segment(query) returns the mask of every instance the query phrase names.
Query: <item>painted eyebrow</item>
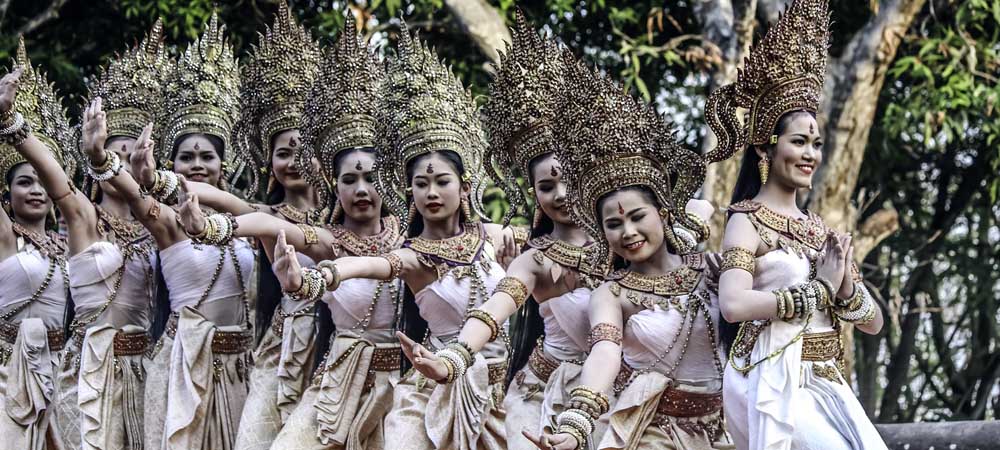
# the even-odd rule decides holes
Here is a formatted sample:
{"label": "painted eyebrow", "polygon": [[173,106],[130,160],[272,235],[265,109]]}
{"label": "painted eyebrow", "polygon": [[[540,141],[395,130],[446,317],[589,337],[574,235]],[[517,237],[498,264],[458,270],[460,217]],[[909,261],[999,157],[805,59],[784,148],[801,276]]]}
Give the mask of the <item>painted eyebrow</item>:
{"label": "painted eyebrow", "polygon": [[643,207],[639,207],[629,211],[626,215],[630,216],[639,211],[643,209]]}

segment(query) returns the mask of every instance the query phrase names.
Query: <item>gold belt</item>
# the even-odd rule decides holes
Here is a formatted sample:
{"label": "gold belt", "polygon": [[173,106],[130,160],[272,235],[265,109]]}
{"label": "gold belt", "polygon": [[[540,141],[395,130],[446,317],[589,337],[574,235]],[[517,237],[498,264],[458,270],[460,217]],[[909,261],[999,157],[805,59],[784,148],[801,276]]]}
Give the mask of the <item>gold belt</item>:
{"label": "gold belt", "polygon": [[615,394],[620,394],[628,385],[631,379],[632,374],[633,370],[630,366],[623,361],[621,361],[620,369],[614,381],[613,386]]}
{"label": "gold belt", "polygon": [[682,417],[698,417],[708,415],[720,411],[723,403],[722,392],[710,393],[700,393],[685,391],[671,387],[668,387],[661,396],[656,412],[656,416]]}
{"label": "gold belt", "polygon": [[399,347],[378,347],[374,349],[370,366],[370,371],[374,371],[387,372],[400,370],[401,366],[401,356]]}
{"label": "gold belt", "polygon": [[[16,344],[16,339],[19,331],[20,323],[14,323],[4,320],[0,320],[0,338],[12,345]],[[50,351],[61,351],[65,346],[65,332],[61,329],[48,329],[47,334],[48,347]]]}
{"label": "gold belt", "polygon": [[151,341],[151,335],[145,331],[132,333],[126,333],[120,331],[115,335],[113,343],[115,356],[141,355],[146,351]]}
{"label": "gold belt", "polygon": [[[222,331],[216,330],[211,345],[213,353],[218,354],[236,354],[241,353],[249,349],[253,339],[253,334],[249,330],[231,331]],[[178,319],[176,315],[171,315],[166,328],[166,334],[172,338],[175,338]]]}
{"label": "gold belt", "polygon": [[560,363],[545,356],[544,351],[540,345],[537,345],[529,357],[529,367],[538,379],[543,382],[547,383],[553,372],[559,367]]}
{"label": "gold belt", "polygon": [[492,364],[488,364],[488,378],[490,386],[491,385],[505,382],[508,365],[507,360],[503,362]]}
{"label": "gold belt", "polygon": [[839,332],[835,330],[833,331],[807,334],[803,336],[802,351],[801,361],[808,361],[819,362],[837,359],[841,356],[841,344]]}

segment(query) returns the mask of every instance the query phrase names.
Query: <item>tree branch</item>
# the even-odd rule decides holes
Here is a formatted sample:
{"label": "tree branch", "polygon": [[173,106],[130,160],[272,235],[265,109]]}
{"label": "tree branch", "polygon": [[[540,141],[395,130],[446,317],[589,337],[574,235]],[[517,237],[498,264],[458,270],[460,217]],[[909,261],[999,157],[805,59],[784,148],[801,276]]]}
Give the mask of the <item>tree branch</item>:
{"label": "tree branch", "polygon": [[445,4],[455,17],[467,35],[472,39],[483,54],[494,63],[499,61],[499,51],[505,48],[505,42],[511,42],[512,38],[503,18],[498,11],[484,0],[444,0]]}
{"label": "tree branch", "polygon": [[16,31],[15,35],[25,35],[30,33],[42,25],[58,16],[59,11],[65,4],[68,0],[53,0],[52,2],[45,10],[38,14],[23,25]]}
{"label": "tree branch", "polygon": [[13,0],[0,0],[0,26],[2,26],[3,21],[5,18],[7,12],[12,1]]}

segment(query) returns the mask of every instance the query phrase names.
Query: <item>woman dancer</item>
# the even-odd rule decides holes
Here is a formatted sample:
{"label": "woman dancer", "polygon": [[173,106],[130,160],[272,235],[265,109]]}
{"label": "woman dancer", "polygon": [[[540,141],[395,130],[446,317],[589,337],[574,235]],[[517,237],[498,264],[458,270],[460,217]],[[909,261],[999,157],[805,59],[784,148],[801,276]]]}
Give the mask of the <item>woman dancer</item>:
{"label": "woman dancer", "polygon": [[[306,95],[315,77],[320,57],[318,46],[306,30],[295,21],[285,3],[281,1],[275,21],[259,39],[242,74],[240,108],[241,115],[233,134],[238,151],[247,157],[251,179],[246,198],[252,198],[258,186],[257,175],[267,180],[266,205],[254,204],[203,180],[184,183],[185,190],[197,194],[200,203],[214,210],[235,215],[259,211],[296,223],[316,225],[321,222],[321,212],[316,210],[317,198],[315,188],[304,179],[295,157],[302,141],[298,128]],[[313,305],[294,301],[282,296],[265,252],[259,252],[255,321],[260,342],[253,355],[254,369],[249,376],[249,391],[237,435],[236,448],[243,450],[266,450],[297,403],[308,381],[315,349]],[[158,177],[172,177],[168,171],[139,170],[155,176],[139,180],[150,189]],[[274,231],[260,237],[263,249],[270,250],[274,245]],[[303,264],[312,266],[312,260],[303,256]]]}
{"label": "woman dancer", "polygon": [[[712,161],[722,160],[749,146],[752,150],[745,153],[723,242],[724,254],[719,290],[722,312],[727,321],[740,323],[725,374],[725,407],[727,423],[739,449],[823,448],[828,449],[882,449],[887,448],[844,379],[838,362],[842,354],[840,322],[853,322],[860,331],[873,334],[882,328],[882,314],[862,283],[853,262],[850,237],[831,231],[816,214],[797,207],[796,192],[811,187],[812,175],[822,160],[822,137],[815,119],[823,84],[829,37],[829,13],[827,0],[796,0],[755,48],[737,82],[722,88],[710,97],[708,116],[721,145],[707,156]],[[753,119],[745,128],[736,125],[736,107],[748,108]]]}
{"label": "woman dancer", "polygon": [[[245,240],[227,238],[233,232],[231,219],[194,240],[188,237],[176,219],[176,211],[152,198],[176,190],[169,178],[159,178],[147,195],[122,167],[118,153],[104,151],[104,143],[97,139],[86,149],[93,178],[110,183],[127,200],[133,215],[149,230],[158,245],[164,284],[163,297],[158,291],[157,308],[169,307],[171,311],[165,334],[154,347],[152,360],[147,361],[144,431],[146,449],[211,449],[232,447],[246,395],[252,333],[248,317],[245,281],[253,267],[253,251]],[[238,112],[238,68],[214,13],[204,34],[187,49],[168,78],[165,93],[163,140],[159,159],[189,179],[200,179],[219,186],[234,156],[228,138]],[[144,127],[130,158],[140,172],[150,166],[147,161],[153,158],[152,125]],[[102,110],[102,100],[97,98],[84,114],[84,134],[106,135],[106,115]]]}
{"label": "woman dancer", "polygon": [[[569,183],[574,215],[589,232],[603,237],[600,249],[613,251],[615,271],[592,295],[590,305],[590,351],[578,385],[571,390],[567,409],[558,415],[556,433],[539,436],[524,433],[541,448],[573,449],[587,447],[597,420],[610,409],[606,434],[597,437],[601,449],[674,448],[719,448],[727,445],[721,409],[722,356],[717,347],[718,305],[708,285],[705,257],[692,249],[694,244],[673,229],[677,223],[707,239],[708,207],[703,218],[682,209],[704,178],[704,164],[698,155],[675,142],[671,128],[650,108],[621,93],[620,87],[581,65],[569,63],[566,73],[567,104],[557,116],[556,137],[562,144],[557,153]],[[607,393],[613,387],[619,396],[612,409]],[[625,363],[619,375],[619,360]]]}
{"label": "woman dancer", "polygon": [[[68,228],[70,287],[76,316],[69,328],[69,341],[58,378],[60,397],[56,407],[57,420],[67,446],[74,449],[135,448],[142,446],[144,375],[142,356],[149,346],[154,282],[155,248],[152,238],[143,226],[133,219],[127,203],[113,187],[87,176],[85,192],[76,190],[57,159],[41,145],[31,145],[30,141],[17,148],[37,171],[42,184],[52,193]],[[158,21],[144,41],[111,63],[92,89],[91,96],[103,98],[107,105],[108,136],[100,137],[107,149],[125,158],[145,124],[159,111],[162,87],[169,61],[162,42],[162,24]],[[83,136],[85,148],[97,137],[89,133]],[[77,159],[84,160],[77,147],[72,150]]]}
{"label": "woman dancer", "polygon": [[[537,433],[556,425],[555,418],[566,406],[568,387],[577,384],[587,349],[587,306],[591,292],[606,275],[607,261],[595,261],[592,240],[571,218],[561,166],[554,156],[556,144],[552,129],[559,89],[563,86],[563,66],[557,46],[531,28],[521,11],[516,11],[513,41],[503,55],[491,88],[491,97],[484,109],[486,125],[491,137],[487,158],[503,174],[497,182],[506,192],[512,204],[509,216],[527,201],[515,179],[519,177],[528,180],[535,204],[534,222],[527,250],[514,260],[492,296],[480,309],[490,315],[494,323],[502,323],[520,309],[531,296],[537,304],[524,306],[526,320],[521,328],[537,328],[539,319],[544,321],[544,337],[536,347],[533,339],[516,339],[515,360],[521,363],[504,399],[505,425],[508,449],[535,448],[534,444],[521,435],[522,428]],[[457,338],[475,354],[488,344],[494,330],[483,321],[473,320],[465,324]],[[448,376],[447,358],[452,351],[444,348],[439,355],[422,356],[413,366],[430,379],[442,379]],[[430,353],[418,345],[414,353]]]}
{"label": "woman dancer", "polygon": [[[478,309],[505,273],[498,262],[514,252],[513,232],[496,225],[478,223],[483,185],[482,153],[483,143],[474,102],[455,77],[421,41],[412,38],[404,23],[401,31],[397,57],[390,62],[376,121],[380,142],[376,159],[378,180],[385,201],[407,219],[408,238],[401,249],[375,257],[344,257],[331,262],[321,262],[319,271],[307,271],[304,282],[335,290],[342,282],[356,278],[403,279],[408,289],[403,306],[402,325],[407,334],[398,333],[406,356],[414,359],[415,339],[425,341],[434,349],[463,346],[454,340],[467,319],[488,320],[498,336],[502,331],[486,312]],[[385,422],[385,448],[402,449],[465,448],[506,449],[502,404],[504,376],[507,368],[507,348],[495,340],[474,357],[467,352],[466,364],[439,380],[427,380],[417,372],[411,372],[394,387],[392,408]]]}
{"label": "woman dancer", "polygon": [[62,151],[72,145],[71,133],[59,99],[44,76],[33,68],[27,56],[22,38],[19,43],[14,62],[15,69],[0,79],[0,172],[5,177],[0,187],[4,211],[0,215],[0,285],[5,286],[0,295],[0,434],[6,447],[33,450],[64,447],[63,433],[54,422],[52,404],[58,401],[59,391],[55,379],[65,341],[64,320],[69,282],[66,264],[66,246],[61,237],[51,231],[55,226],[51,200],[40,181],[41,175],[18,152],[48,151],[59,161]]}
{"label": "woman dancer", "polygon": [[[318,186],[329,186],[325,180],[332,180],[335,190],[333,224],[321,227],[293,224],[264,213],[254,213],[236,217],[239,235],[272,236],[280,229],[273,268],[289,300],[299,307],[312,304],[321,295],[328,306],[333,324],[320,323],[320,337],[336,329],[319,371],[273,442],[273,449],[370,449],[385,448],[383,420],[393,400],[390,379],[399,369],[399,345],[393,333],[396,320],[400,286],[398,282],[369,279],[346,280],[338,291],[323,295],[326,290],[302,283],[302,262],[307,257],[320,260],[346,256],[375,256],[391,252],[401,244],[398,220],[383,208],[381,197],[374,187],[374,120],[384,69],[358,34],[345,31],[322,61],[317,80],[306,100],[300,161],[319,159],[321,172],[317,173],[304,164],[304,175]],[[182,208],[185,223],[201,229],[197,197],[192,195],[192,202]],[[354,16],[348,13],[345,30],[354,30]],[[303,253],[289,252],[296,247]]]}

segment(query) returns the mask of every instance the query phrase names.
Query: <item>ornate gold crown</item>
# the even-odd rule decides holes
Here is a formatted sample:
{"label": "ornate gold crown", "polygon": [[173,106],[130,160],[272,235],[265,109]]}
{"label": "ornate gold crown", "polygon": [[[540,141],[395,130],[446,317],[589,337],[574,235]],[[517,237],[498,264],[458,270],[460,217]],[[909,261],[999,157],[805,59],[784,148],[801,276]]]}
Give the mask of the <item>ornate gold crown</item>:
{"label": "ornate gold crown", "polygon": [[[827,0],[795,0],[750,53],[735,83],[721,87],[711,94],[706,104],[706,119],[718,139],[719,145],[705,156],[709,162],[721,161],[730,157],[750,144],[761,145],[769,143],[780,116],[795,110],[817,111],[823,87],[830,36],[830,15]],[[743,121],[739,120],[737,108],[745,109]]]}
{"label": "ornate gold crown", "polygon": [[474,214],[482,216],[482,196],[486,186],[482,161],[485,143],[477,108],[470,91],[466,90],[458,79],[418,37],[411,37],[404,20],[401,27],[396,58],[390,60],[376,118],[378,144],[376,157],[379,188],[385,202],[399,217],[406,218],[408,205],[406,190],[408,186],[405,170],[408,160],[435,151],[449,150],[457,153],[462,161],[469,181],[472,185],[471,206]]}
{"label": "ornate gold crown", "polygon": [[[320,193],[326,193],[335,179],[335,158],[341,151],[354,148],[372,148],[376,147],[375,115],[379,100],[380,88],[385,76],[385,69],[357,31],[354,14],[348,9],[345,25],[336,43],[326,53],[320,65],[318,77],[305,101],[305,112],[302,122],[303,147],[297,156],[297,166]],[[313,173],[311,161],[313,157],[320,161],[321,174]]]}
{"label": "ornate gold crown", "polygon": [[252,49],[248,64],[243,67],[240,110],[241,116],[233,134],[240,152],[249,156],[247,161],[253,165],[247,196],[251,196],[258,190],[258,178],[266,179],[270,169],[271,141],[276,134],[286,130],[299,128],[306,96],[315,79],[320,59],[320,48],[307,30],[296,22],[285,2],[281,0],[278,13],[272,26],[259,36],[259,45]]}
{"label": "ornate gold crown", "polygon": [[[574,217],[587,232],[596,237],[605,236],[597,217],[597,202],[603,196],[626,186],[643,186],[654,193],[662,207],[669,209],[671,219],[691,230],[698,227],[684,212],[685,205],[704,181],[705,164],[696,152],[686,148],[676,140],[672,125],[667,122],[649,105],[644,104],[625,93],[619,85],[575,60],[568,52],[564,52],[565,70],[565,96],[554,123],[555,136],[560,144],[557,148],[557,156],[563,168]],[[603,254],[607,255],[607,242],[601,238]]]}
{"label": "ornate gold crown", "polygon": [[230,137],[233,126],[239,114],[239,96],[240,80],[237,62],[224,36],[225,26],[219,24],[217,14],[213,13],[207,29],[178,59],[176,68],[170,75],[164,91],[165,98],[162,123],[163,137],[158,157],[161,162],[169,161],[176,141],[185,134],[202,133],[219,137],[224,144],[223,159],[229,167],[236,158],[235,151],[230,144]]}
{"label": "ornate gold crown", "polygon": [[[12,110],[22,115],[31,128],[33,135],[46,145],[68,173],[72,175],[75,166],[72,161],[64,161],[63,150],[72,147],[74,141],[65,110],[53,86],[47,79],[45,74],[33,67],[27,55],[23,38],[20,37],[12,69],[19,67],[23,69],[18,85],[18,89]],[[0,192],[6,192],[10,189],[6,182],[6,176],[13,167],[26,161],[14,147],[0,142],[0,176],[4,177],[0,182]]]}
{"label": "ornate gold crown", "polygon": [[501,52],[499,65],[491,87],[490,99],[484,107],[484,125],[490,137],[490,143],[485,159],[493,165],[496,182],[505,192],[511,207],[504,218],[504,223],[508,222],[518,209],[526,205],[527,194],[519,188],[516,178],[529,179],[529,163],[538,156],[555,151],[556,143],[552,129],[552,122],[558,98],[559,89],[563,83],[563,62],[558,48],[554,42],[539,35],[528,23],[522,11],[518,9],[515,14],[515,24],[512,30],[512,43],[508,44],[506,52]]}

